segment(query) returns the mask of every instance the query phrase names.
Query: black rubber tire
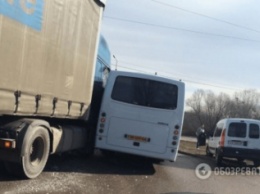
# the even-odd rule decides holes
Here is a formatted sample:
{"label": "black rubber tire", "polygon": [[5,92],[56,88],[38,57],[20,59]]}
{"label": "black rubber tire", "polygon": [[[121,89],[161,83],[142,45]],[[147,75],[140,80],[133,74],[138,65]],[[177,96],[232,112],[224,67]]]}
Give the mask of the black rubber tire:
{"label": "black rubber tire", "polygon": [[240,164],[243,164],[244,160],[243,158],[237,158],[237,162]]}
{"label": "black rubber tire", "polygon": [[104,155],[106,157],[114,157],[115,156],[115,152],[108,150],[102,150],[104,149],[100,150],[103,156]]}
{"label": "black rubber tire", "polygon": [[209,148],[207,145],[206,150],[206,155],[210,157],[213,157],[213,155],[214,154],[210,153]]}
{"label": "black rubber tire", "polygon": [[218,150],[216,150],[215,154],[215,158],[216,164],[217,166],[221,166],[222,164],[222,159],[223,159],[221,155],[220,155]]}
{"label": "black rubber tire", "polygon": [[50,150],[50,139],[49,134],[47,129],[41,126],[36,126],[36,127],[28,129],[28,131],[27,131],[24,139],[24,143],[22,149],[24,152],[24,154],[21,160],[22,173],[21,175],[25,177],[30,179],[35,178],[40,175],[44,168],[47,162],[49,156]]}
{"label": "black rubber tire", "polygon": [[260,165],[260,161],[258,160],[254,160],[253,163],[254,163],[254,167],[259,167]]}

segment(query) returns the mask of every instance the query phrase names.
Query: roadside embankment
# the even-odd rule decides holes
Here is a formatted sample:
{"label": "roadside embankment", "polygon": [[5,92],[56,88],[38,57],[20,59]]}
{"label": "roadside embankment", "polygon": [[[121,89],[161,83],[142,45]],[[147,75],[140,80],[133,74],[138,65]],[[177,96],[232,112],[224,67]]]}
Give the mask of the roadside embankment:
{"label": "roadside embankment", "polygon": [[181,140],[179,150],[180,153],[194,155],[205,155],[206,153],[206,146],[200,146],[198,150],[196,147],[196,138],[190,137],[182,137]]}

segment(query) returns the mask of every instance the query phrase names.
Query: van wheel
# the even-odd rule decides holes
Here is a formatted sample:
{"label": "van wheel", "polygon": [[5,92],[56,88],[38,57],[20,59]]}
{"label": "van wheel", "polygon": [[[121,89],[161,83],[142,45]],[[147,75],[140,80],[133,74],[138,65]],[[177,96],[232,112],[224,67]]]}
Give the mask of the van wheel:
{"label": "van wheel", "polygon": [[258,160],[254,160],[253,163],[254,163],[254,167],[259,167],[260,165],[260,161]]}
{"label": "van wheel", "polygon": [[210,157],[214,156],[213,155],[210,151],[208,145],[206,148],[206,155]]}
{"label": "van wheel", "polygon": [[237,158],[238,163],[241,164],[243,163],[244,159],[242,158]]}
{"label": "van wheel", "polygon": [[221,155],[220,155],[218,150],[216,150],[215,156],[215,160],[218,167],[219,166],[222,164],[222,159],[223,159]]}

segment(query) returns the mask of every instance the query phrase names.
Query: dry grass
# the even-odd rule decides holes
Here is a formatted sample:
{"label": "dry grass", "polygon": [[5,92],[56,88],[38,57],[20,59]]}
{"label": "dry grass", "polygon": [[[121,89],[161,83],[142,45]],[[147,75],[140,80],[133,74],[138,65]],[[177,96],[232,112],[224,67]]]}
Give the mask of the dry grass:
{"label": "dry grass", "polygon": [[204,155],[206,154],[205,149],[206,151],[206,146],[200,146],[198,150],[196,147],[196,142],[187,141],[183,140],[181,140],[180,147],[179,146],[179,151],[190,154],[197,155]]}

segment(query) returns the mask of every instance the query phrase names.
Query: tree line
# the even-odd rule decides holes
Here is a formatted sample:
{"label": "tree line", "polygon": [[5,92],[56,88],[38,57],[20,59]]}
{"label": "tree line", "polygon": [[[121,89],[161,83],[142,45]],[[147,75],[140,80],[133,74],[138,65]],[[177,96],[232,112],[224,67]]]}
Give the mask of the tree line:
{"label": "tree line", "polygon": [[199,89],[194,92],[190,98],[186,100],[186,106],[187,110],[185,113],[183,128],[183,135],[194,136],[197,128],[203,124],[205,128],[207,134],[212,135],[214,129],[216,124],[220,119],[225,118],[245,118],[260,119],[260,110],[259,101],[260,93],[253,89],[236,92],[231,96],[224,93],[216,94],[210,90],[203,90]]}

